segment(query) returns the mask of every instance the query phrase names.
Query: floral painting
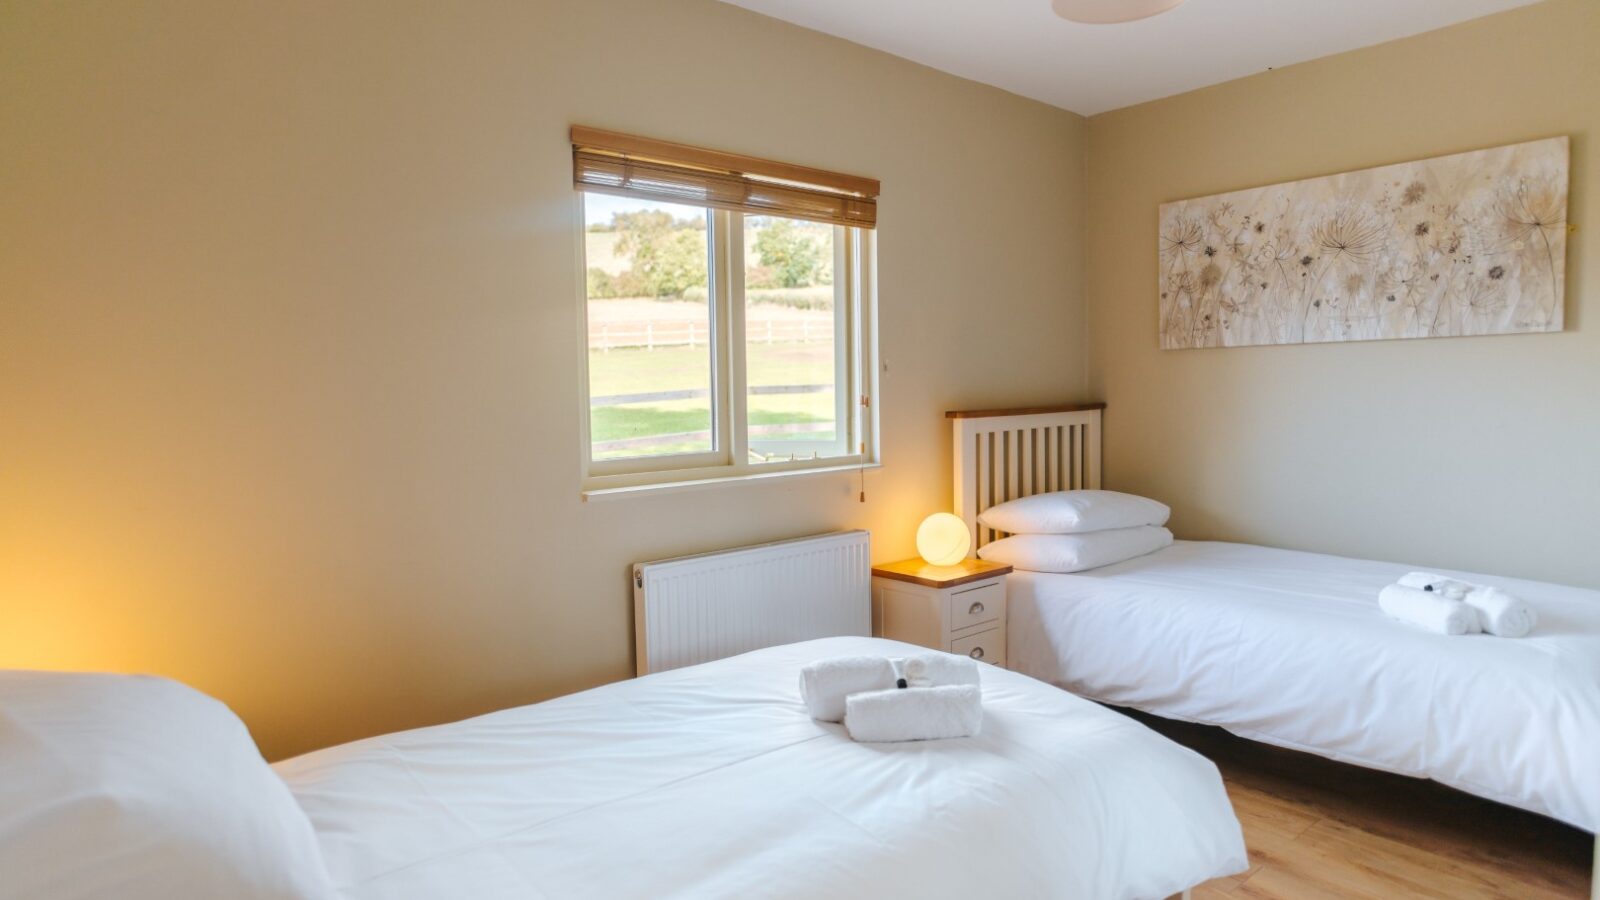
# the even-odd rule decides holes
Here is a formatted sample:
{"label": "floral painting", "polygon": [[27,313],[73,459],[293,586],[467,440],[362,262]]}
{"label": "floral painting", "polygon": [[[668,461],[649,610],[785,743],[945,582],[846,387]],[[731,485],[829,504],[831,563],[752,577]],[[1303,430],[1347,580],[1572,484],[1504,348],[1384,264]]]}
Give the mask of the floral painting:
{"label": "floral painting", "polygon": [[1160,209],[1160,340],[1162,349],[1176,349],[1561,331],[1563,324],[1569,142],[1562,137],[1165,204]]}

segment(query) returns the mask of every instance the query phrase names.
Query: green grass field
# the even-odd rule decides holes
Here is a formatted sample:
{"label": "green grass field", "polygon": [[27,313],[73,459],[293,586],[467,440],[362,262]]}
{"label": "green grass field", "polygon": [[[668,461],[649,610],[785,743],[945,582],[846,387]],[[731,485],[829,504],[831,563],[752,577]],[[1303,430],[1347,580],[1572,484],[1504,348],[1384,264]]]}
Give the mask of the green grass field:
{"label": "green grass field", "polygon": [[[710,388],[708,348],[670,347],[650,351],[634,348],[590,352],[590,393],[592,397]],[[591,440],[601,442],[707,430],[712,426],[709,400],[703,398],[594,407],[591,411]],[[750,344],[746,355],[750,386],[828,384],[833,381],[833,349],[831,343]],[[752,425],[831,422],[834,417],[835,391],[806,394],[754,395],[749,398],[749,418]],[[596,458],[615,458],[635,455],[707,451],[711,447],[705,442],[662,443],[640,448],[596,452]],[[832,440],[833,432],[794,435],[795,440]]]}

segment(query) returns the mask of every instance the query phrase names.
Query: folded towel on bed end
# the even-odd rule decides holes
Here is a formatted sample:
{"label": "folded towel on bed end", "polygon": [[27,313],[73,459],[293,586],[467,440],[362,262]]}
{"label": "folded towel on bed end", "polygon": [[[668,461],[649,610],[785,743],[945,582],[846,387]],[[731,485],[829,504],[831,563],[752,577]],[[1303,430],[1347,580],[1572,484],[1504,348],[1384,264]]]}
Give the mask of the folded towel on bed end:
{"label": "folded towel on bed end", "polygon": [[859,742],[893,742],[943,739],[971,736],[980,731],[982,719],[981,690],[975,684],[895,689],[853,694],[848,699],[844,724],[851,738]]}
{"label": "folded towel on bed end", "polygon": [[1477,610],[1479,628],[1484,632],[1501,637],[1516,638],[1526,636],[1538,622],[1535,611],[1521,599],[1501,589],[1458,580],[1426,572],[1412,572],[1399,579],[1399,585],[1420,589],[1454,600],[1460,600]]}
{"label": "folded towel on bed end", "polygon": [[810,715],[819,721],[838,722],[844,720],[846,700],[851,694],[897,688],[967,685],[979,686],[980,679],[978,663],[966,657],[934,652],[895,659],[876,657],[839,657],[814,661],[800,670],[800,693]]}
{"label": "folded towel on bed end", "polygon": [[1475,610],[1482,630],[1495,636],[1509,638],[1522,638],[1532,631],[1537,621],[1536,613],[1528,604],[1498,587],[1474,586],[1465,596],[1463,603]]}
{"label": "folded towel on bed end", "polygon": [[1399,579],[1398,584],[1404,586],[1439,594],[1453,600],[1462,600],[1473,586],[1444,576],[1423,572],[1411,572]]}
{"label": "folded towel on bed end", "polygon": [[940,652],[913,655],[900,660],[898,666],[901,677],[905,678],[909,687],[927,687],[951,685],[969,685],[978,686],[980,682],[979,666],[972,658]]}
{"label": "folded towel on bed end", "polygon": [[845,718],[846,700],[851,694],[893,688],[898,678],[893,661],[884,657],[857,656],[829,658],[815,661],[801,668],[799,675],[800,695],[811,717],[820,721],[839,722]]}
{"label": "folded towel on bed end", "polygon": [[1462,635],[1480,632],[1477,610],[1460,600],[1453,600],[1438,593],[1401,585],[1388,585],[1379,592],[1379,606],[1386,614],[1419,627],[1444,635]]}

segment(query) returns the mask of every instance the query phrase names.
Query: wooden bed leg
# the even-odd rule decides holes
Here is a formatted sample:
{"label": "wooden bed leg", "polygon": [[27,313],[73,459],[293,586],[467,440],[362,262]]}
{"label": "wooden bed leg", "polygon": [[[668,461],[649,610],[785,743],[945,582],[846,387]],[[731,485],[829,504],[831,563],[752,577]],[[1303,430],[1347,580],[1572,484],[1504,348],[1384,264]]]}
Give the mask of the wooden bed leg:
{"label": "wooden bed leg", "polygon": [[1191,889],[1187,889],[1182,892],[1181,896],[1181,900],[1192,900],[1192,895]]}

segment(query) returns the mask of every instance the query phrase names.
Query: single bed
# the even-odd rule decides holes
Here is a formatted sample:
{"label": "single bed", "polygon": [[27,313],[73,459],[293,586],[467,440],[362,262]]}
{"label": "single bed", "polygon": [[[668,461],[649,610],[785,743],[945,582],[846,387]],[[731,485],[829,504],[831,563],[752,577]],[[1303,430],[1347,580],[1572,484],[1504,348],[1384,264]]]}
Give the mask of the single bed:
{"label": "single bed", "polygon": [[1219,725],[1242,736],[1366,766],[1435,780],[1484,797],[1548,815],[1592,832],[1600,828],[1600,592],[1463,573],[1449,574],[1513,591],[1537,608],[1541,620],[1535,634],[1515,640],[1478,636],[1447,638],[1390,620],[1377,609],[1377,591],[1414,567],[1238,544],[1180,541],[1162,551],[1077,575],[1019,572],[1009,578],[1009,658],[1012,668],[1088,698],[1173,718]]}
{"label": "single bed", "polygon": [[[1500,586],[1526,599],[1540,614],[1535,634],[1521,639],[1437,636],[1388,618],[1377,607],[1378,590],[1418,567],[1237,544],[1182,541],[1147,556],[1071,575],[1019,572],[1008,577],[1008,662],[1013,669],[1096,701],[1219,726],[1242,736],[1392,772],[1432,779],[1493,800],[1545,814],[1589,831],[1600,830],[1600,592],[1468,573],[1447,573],[1466,580]],[[1007,416],[994,412],[956,419],[958,513],[968,520],[980,545],[997,537],[976,516],[1004,500],[1066,488],[1098,488],[1099,410],[1080,409]]]}
{"label": "single bed", "polygon": [[921,648],[872,638],[838,637],[768,648],[451,724],[358,741],[281,762],[273,767],[309,816],[335,887],[351,900],[456,897],[845,897],[976,896],[1104,898],[1163,897],[1247,866],[1240,831],[1216,769],[1209,761],[1118,714],[1015,673],[983,667],[983,732],[974,738],[898,744],[858,744],[837,725],[811,721],[797,696],[797,670],[812,659],[847,654],[905,655]]}

